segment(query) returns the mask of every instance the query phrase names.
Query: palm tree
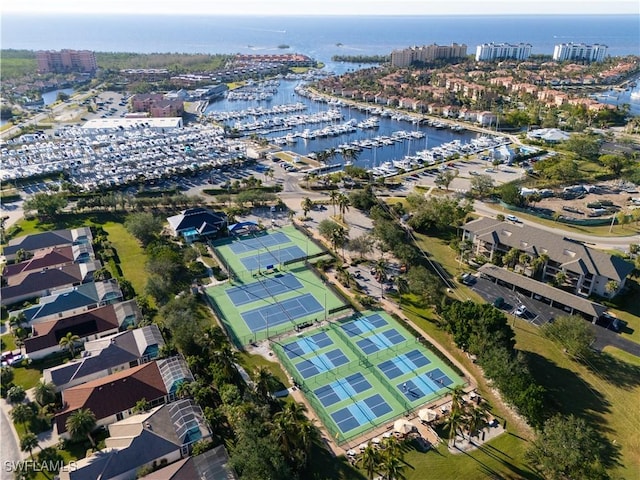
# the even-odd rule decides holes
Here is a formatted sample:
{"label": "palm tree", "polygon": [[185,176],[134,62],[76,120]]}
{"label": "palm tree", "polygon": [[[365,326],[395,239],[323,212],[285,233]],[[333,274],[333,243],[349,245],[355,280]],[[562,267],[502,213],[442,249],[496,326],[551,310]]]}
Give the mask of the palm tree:
{"label": "palm tree", "polygon": [[294,210],[290,209],[288,209],[287,214],[288,219],[290,223],[292,223],[296,213]]}
{"label": "palm tree", "polygon": [[65,425],[67,430],[73,439],[80,440],[85,437],[87,437],[94,449],[96,445],[91,433],[96,426],[96,418],[94,413],[89,409],[78,409],[67,417]]}
{"label": "palm tree", "polygon": [[56,397],[55,387],[54,383],[41,381],[35,386],[35,399],[38,404],[42,407],[50,404],[54,402]]}
{"label": "palm tree", "polygon": [[22,425],[25,431],[27,431],[27,423],[34,417],[34,413],[32,409],[27,404],[21,403],[15,407],[11,410],[10,414],[14,422]]}
{"label": "palm tree", "polygon": [[290,459],[295,460],[298,451],[303,450],[309,445],[303,445],[303,440],[301,437],[301,427],[305,422],[310,423],[306,416],[306,405],[296,402],[287,402],[281,411],[275,414],[273,418],[274,420],[276,438],[281,444],[284,454]]}
{"label": "palm tree", "polygon": [[605,286],[605,290],[609,297],[613,296],[613,295],[619,288],[619,284],[616,280],[611,280],[607,282]]}
{"label": "palm tree", "polygon": [[29,452],[30,459],[33,459],[33,449],[39,446],[39,441],[37,436],[33,432],[29,432],[20,439],[20,447],[21,451],[25,452]]}
{"label": "palm tree", "polygon": [[408,292],[409,291],[409,287],[407,279],[403,276],[399,275],[397,275],[394,280],[395,285],[398,292],[399,304],[400,306],[402,303],[402,295]]}
{"label": "palm tree", "polygon": [[59,342],[59,346],[64,350],[64,349],[68,350],[73,359],[75,355],[75,344],[80,341],[80,336],[76,335],[69,331],[65,336],[61,338]]}
{"label": "palm tree", "polygon": [[464,394],[464,388],[460,385],[458,385],[451,390],[451,402],[452,404],[451,411],[463,411],[462,404],[462,398]]}
{"label": "palm tree", "polygon": [[[339,246],[344,246],[347,238],[347,232],[343,227],[339,225],[331,231],[330,238],[333,248],[337,252]],[[344,258],[344,251],[343,256]]]}
{"label": "palm tree", "polygon": [[479,432],[486,425],[488,417],[488,413],[484,407],[480,406],[481,407],[472,408],[469,412],[466,419],[466,426],[468,430],[470,437],[473,437],[475,433]]}
{"label": "palm tree", "polygon": [[377,472],[378,467],[381,461],[380,455],[378,450],[370,442],[360,456],[359,461],[361,467],[366,473],[368,479],[372,480]]}
{"label": "palm tree", "polygon": [[[42,449],[38,455],[38,462],[43,465],[62,464],[64,461],[63,457],[58,452],[55,447],[47,447]],[[50,478],[45,470],[43,473],[47,478]]]}
{"label": "palm tree", "polygon": [[381,258],[376,263],[374,267],[375,276],[379,282],[381,291],[381,297],[384,298],[383,284],[387,279],[386,269],[387,267],[387,262]]}
{"label": "palm tree", "polygon": [[561,286],[564,285],[567,280],[567,274],[563,271],[561,270],[556,273],[554,280],[557,286]]}
{"label": "palm tree", "polygon": [[511,267],[513,267],[517,261],[520,254],[519,250],[515,248],[511,248],[503,257],[503,262],[506,266]]}
{"label": "palm tree", "polygon": [[342,193],[338,194],[337,202],[340,213],[341,220],[344,221],[344,214],[348,211],[351,204],[350,205],[350,200],[348,196]]}
{"label": "palm tree", "polygon": [[347,149],[343,150],[342,156],[346,163],[347,162],[355,162],[357,159],[358,155],[358,151],[352,148]]}
{"label": "palm tree", "polygon": [[19,314],[15,316],[11,316],[9,319],[10,327],[14,330],[16,330],[22,327],[22,325],[27,324],[28,322],[26,316],[23,311],[19,313]]}
{"label": "palm tree", "polygon": [[405,480],[406,478],[402,472],[405,466],[405,465],[401,458],[397,456],[393,455],[384,455],[382,460],[379,466],[383,477],[386,480]]}
{"label": "palm tree", "polygon": [[308,214],[308,213],[313,207],[313,202],[309,197],[305,197],[301,203],[301,208],[303,209],[304,217],[306,218]]}
{"label": "palm tree", "polygon": [[193,393],[193,386],[191,382],[184,380],[178,384],[177,388],[175,393],[177,397],[182,399],[191,397]]}
{"label": "palm tree", "polygon": [[445,422],[446,426],[448,427],[449,433],[449,441],[454,448],[456,445],[456,437],[457,431],[464,421],[463,414],[460,410],[456,410],[452,409],[450,413]]}
{"label": "palm tree", "polygon": [[336,215],[336,207],[338,200],[338,199],[341,194],[338,190],[331,190],[329,194],[331,203],[333,207],[334,211],[334,218]]}
{"label": "palm tree", "polygon": [[227,342],[221,346],[214,354],[213,360],[215,365],[227,381],[231,381],[237,376],[237,370],[235,364],[237,360],[237,354]]}
{"label": "palm tree", "polygon": [[258,366],[254,372],[254,385],[255,391],[259,398],[265,401],[271,400],[271,392],[276,384],[276,379],[269,369],[264,366]]}

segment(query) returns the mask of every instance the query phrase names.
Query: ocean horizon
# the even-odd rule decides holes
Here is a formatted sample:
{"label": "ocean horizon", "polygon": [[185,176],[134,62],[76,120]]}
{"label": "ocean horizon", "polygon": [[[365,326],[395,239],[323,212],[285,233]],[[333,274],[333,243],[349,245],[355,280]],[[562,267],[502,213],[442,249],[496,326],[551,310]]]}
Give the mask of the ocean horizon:
{"label": "ocean horizon", "polygon": [[527,43],[532,44],[532,53],[551,55],[555,44],[569,42],[607,45],[610,56],[640,55],[640,15],[497,15],[475,16],[273,16],[113,15],[41,15],[3,14],[0,21],[2,49],[55,50],[66,48],[91,50],[101,52],[161,53],[302,53],[329,64],[333,55],[388,55],[395,49],[416,45],[465,43],[469,54],[473,54],[477,45],[490,42]]}

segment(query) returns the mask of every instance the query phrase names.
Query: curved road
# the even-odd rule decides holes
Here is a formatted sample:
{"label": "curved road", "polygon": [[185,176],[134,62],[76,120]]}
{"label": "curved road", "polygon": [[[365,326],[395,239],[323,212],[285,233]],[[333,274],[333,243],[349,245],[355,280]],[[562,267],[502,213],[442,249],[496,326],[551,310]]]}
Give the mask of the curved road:
{"label": "curved road", "polygon": [[[563,235],[569,238],[590,244],[598,248],[606,250],[619,250],[627,252],[631,243],[640,243],[640,235],[634,235],[623,237],[607,237],[597,236],[573,232],[539,223],[526,219],[520,219],[522,223],[544,230],[554,233]],[[504,212],[495,208],[488,204],[478,201],[474,201],[474,210],[481,215],[495,218],[498,213],[504,214]]]}

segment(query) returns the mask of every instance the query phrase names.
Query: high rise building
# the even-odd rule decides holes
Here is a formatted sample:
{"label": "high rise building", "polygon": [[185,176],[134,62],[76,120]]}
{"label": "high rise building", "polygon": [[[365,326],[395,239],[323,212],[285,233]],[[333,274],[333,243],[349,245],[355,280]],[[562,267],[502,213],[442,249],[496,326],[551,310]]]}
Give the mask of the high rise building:
{"label": "high rise building", "polygon": [[477,46],[476,51],[476,61],[490,61],[506,59],[524,60],[528,59],[531,54],[532,45],[522,43],[518,44],[496,43],[486,43]]}
{"label": "high rise building", "polygon": [[64,49],[59,51],[40,51],[36,52],[36,57],[39,73],[65,73],[69,72],[92,73],[97,70],[97,64],[94,52],[86,50],[74,50]]}
{"label": "high rise building", "polygon": [[582,43],[565,43],[555,45],[553,56],[553,59],[557,61],[578,60],[585,60],[589,62],[600,62],[605,59],[608,47],[605,45],[597,44],[589,45]]}
{"label": "high rise building", "polygon": [[393,66],[400,67],[406,67],[410,65],[414,62],[423,62],[427,63],[439,59],[464,58],[467,54],[467,45],[454,43],[449,46],[445,46],[433,44],[419,47],[415,46],[404,49],[393,51],[391,55],[391,62]]}

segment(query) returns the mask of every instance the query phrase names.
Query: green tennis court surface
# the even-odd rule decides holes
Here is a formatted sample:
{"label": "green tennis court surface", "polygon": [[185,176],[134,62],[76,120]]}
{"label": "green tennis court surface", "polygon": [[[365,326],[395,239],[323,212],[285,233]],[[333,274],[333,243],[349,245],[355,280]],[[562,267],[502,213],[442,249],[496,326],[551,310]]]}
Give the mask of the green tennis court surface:
{"label": "green tennis court surface", "polygon": [[384,312],[368,312],[350,318],[273,344],[273,348],[280,360],[299,386],[328,430],[338,443],[346,442],[424,405],[448,394],[453,387],[464,384],[464,380],[432,352],[411,336],[399,323]]}

